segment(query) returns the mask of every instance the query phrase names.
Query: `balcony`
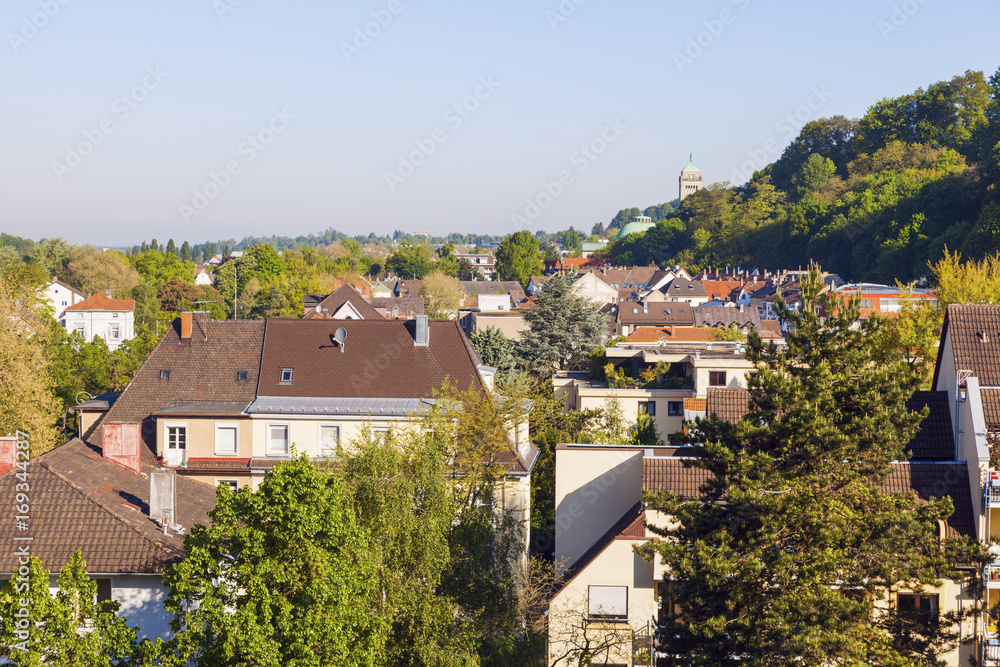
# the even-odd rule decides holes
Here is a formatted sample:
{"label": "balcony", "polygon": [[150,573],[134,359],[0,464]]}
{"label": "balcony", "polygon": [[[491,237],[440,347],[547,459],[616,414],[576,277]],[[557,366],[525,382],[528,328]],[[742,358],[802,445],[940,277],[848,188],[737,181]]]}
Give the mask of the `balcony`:
{"label": "balcony", "polygon": [[996,507],[1000,507],[1000,471],[995,471],[991,470],[988,474],[989,476],[984,488],[985,505],[989,508]]}
{"label": "balcony", "polygon": [[1000,589],[1000,560],[996,560],[991,564],[984,567],[984,580],[987,588],[996,589]]}
{"label": "balcony", "polygon": [[1000,665],[1000,640],[995,637],[986,638],[986,644],[984,647],[984,657],[986,665]]}

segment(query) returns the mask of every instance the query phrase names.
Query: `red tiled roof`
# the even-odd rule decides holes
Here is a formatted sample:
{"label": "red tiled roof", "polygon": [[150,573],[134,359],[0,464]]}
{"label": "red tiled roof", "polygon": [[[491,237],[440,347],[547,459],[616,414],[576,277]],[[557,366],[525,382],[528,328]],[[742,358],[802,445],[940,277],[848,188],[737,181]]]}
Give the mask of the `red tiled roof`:
{"label": "red tiled roof", "polygon": [[66,311],[88,311],[92,310],[113,311],[134,311],[135,305],[134,300],[126,299],[115,300],[103,293],[97,293],[78,303],[65,308]]}
{"label": "red tiled roof", "polygon": [[696,341],[714,341],[718,337],[713,329],[693,327],[640,327],[626,338],[627,343],[652,343],[670,341],[682,341],[687,342]]}

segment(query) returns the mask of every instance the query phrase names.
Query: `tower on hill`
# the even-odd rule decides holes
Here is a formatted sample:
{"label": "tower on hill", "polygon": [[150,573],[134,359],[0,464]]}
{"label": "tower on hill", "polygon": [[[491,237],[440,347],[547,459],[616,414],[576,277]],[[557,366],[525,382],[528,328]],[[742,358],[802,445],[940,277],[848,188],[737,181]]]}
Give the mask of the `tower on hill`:
{"label": "tower on hill", "polygon": [[683,169],[679,178],[679,201],[683,201],[688,196],[704,187],[702,173],[700,169],[693,163],[693,154],[691,154],[689,164]]}

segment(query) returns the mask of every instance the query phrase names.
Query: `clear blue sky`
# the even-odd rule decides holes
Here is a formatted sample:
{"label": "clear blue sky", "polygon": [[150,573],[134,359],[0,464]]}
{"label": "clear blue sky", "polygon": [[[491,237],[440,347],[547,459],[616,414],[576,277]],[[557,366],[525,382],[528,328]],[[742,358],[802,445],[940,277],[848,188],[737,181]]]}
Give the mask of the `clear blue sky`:
{"label": "clear blue sky", "polygon": [[[903,94],[970,69],[993,73],[1000,65],[1000,5],[993,0],[850,0],[816,3],[788,0],[712,0],[708,2],[560,0],[299,2],[256,0],[6,0],[0,9],[0,84],[3,88],[0,231],[36,238],[61,235],[70,241],[122,246],[150,238],[201,241],[255,234],[306,234],[332,226],[351,235],[403,231],[510,233],[518,227],[512,215],[526,216],[529,229],[586,229],[611,219],[620,207],[660,204],[677,197],[677,177],[692,151],[708,182],[736,180],[752,158],[768,163],[776,158],[801,120],[837,114],[858,118],[878,98]],[[403,165],[420,142],[434,152]],[[532,211],[525,199],[544,205]]]}

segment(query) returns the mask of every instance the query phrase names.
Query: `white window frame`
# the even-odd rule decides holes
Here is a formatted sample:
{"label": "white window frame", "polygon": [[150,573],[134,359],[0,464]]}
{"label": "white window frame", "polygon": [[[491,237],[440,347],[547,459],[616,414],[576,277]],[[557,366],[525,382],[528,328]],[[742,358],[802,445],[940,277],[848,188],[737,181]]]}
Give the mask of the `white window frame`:
{"label": "white window frame", "polygon": [[[590,585],[588,589],[588,618],[606,621],[617,621],[628,622],[628,586]],[[604,598],[619,598],[624,592],[624,603],[619,599],[615,600],[609,608],[602,604]],[[600,606],[595,608],[595,602]]]}
{"label": "white window frame", "polygon": [[120,326],[116,324],[117,325],[109,326],[109,337],[113,340],[119,340],[121,336],[121,330]]}
{"label": "white window frame", "polygon": [[[266,442],[266,452],[267,456],[289,456],[291,447],[290,438],[290,424],[286,423],[267,423]],[[282,452],[276,452],[272,445],[272,429],[278,427],[285,428],[285,450]]]}
{"label": "white window frame", "polygon": [[[164,460],[173,465],[182,463],[187,460],[188,456],[190,440],[190,429],[187,421],[171,421],[163,421],[163,449],[162,453]],[[170,448],[170,430],[180,428],[184,429],[184,448],[177,447],[173,449]],[[171,452],[177,453],[171,456]]]}
{"label": "white window frame", "polygon": [[383,442],[388,443],[388,442],[392,435],[392,429],[391,425],[381,425],[372,427],[372,432],[376,434],[382,434]]}
{"label": "white window frame", "polygon": [[[281,373],[279,377],[279,385],[291,385],[293,377],[294,369],[292,368],[282,368]],[[284,378],[287,371],[287,380]]]}
{"label": "white window frame", "polygon": [[237,491],[239,487],[239,483],[237,479],[216,479],[215,485],[218,487],[224,485],[230,486],[233,492]]}
{"label": "white window frame", "polygon": [[[218,456],[237,456],[239,452],[240,435],[239,422],[215,422],[215,454]],[[219,436],[222,429],[231,429],[235,431],[235,449],[232,451],[225,451],[220,448],[220,440]]]}
{"label": "white window frame", "polygon": [[[317,425],[317,452],[318,456],[326,456],[332,459],[336,457],[342,435],[342,428],[340,424],[324,424],[322,423]],[[336,429],[335,444],[331,452],[324,449],[323,438],[325,429]]]}

